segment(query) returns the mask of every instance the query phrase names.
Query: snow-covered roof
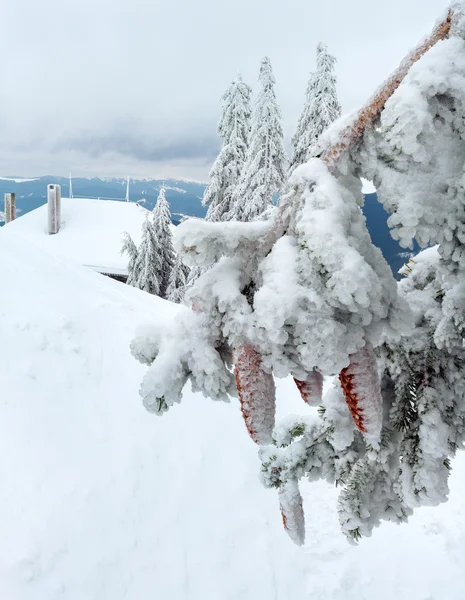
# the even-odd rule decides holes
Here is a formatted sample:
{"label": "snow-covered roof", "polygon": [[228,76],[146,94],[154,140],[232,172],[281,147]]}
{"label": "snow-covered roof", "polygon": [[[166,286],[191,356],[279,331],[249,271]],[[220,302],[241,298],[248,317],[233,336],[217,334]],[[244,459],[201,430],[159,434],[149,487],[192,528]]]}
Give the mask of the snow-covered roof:
{"label": "snow-covered roof", "polygon": [[28,241],[39,247],[63,258],[74,261],[98,271],[112,273],[125,274],[127,267],[127,257],[121,255],[122,233],[127,231],[137,245],[140,241],[141,229],[147,210],[133,203],[94,199],[62,198],[61,213],[62,224],[59,233],[49,236],[47,226],[47,205],[42,206],[18,218],[5,226],[22,236],[26,237]]}

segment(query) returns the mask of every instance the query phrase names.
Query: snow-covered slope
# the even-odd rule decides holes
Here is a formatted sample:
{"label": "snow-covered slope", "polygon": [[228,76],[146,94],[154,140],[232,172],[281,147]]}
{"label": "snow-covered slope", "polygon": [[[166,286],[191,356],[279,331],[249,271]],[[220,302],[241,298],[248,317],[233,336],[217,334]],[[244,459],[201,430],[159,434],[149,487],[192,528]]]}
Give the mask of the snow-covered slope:
{"label": "snow-covered slope", "polygon": [[[145,369],[129,356],[128,344],[138,323],[175,319],[180,308],[67,262],[27,242],[7,227],[0,231],[0,457],[0,598],[7,600],[240,600],[462,600],[465,586],[465,461],[461,455],[456,462],[450,503],[435,509],[419,511],[409,526],[384,526],[357,547],[351,547],[339,533],[335,510],[335,493],[324,484],[310,484],[304,489],[307,508],[307,545],[301,549],[291,544],[281,527],[276,495],[259,484],[256,449],[246,434],[237,404],[216,404],[193,394],[161,419],[143,410],[137,390]],[[284,381],[279,387],[285,410],[304,411],[291,385]]]}

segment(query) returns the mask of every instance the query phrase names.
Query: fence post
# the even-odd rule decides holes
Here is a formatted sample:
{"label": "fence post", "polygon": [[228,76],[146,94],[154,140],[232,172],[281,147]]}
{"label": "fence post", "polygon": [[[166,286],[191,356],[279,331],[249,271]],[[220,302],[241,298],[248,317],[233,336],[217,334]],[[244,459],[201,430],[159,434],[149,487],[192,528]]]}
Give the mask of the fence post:
{"label": "fence post", "polygon": [[61,189],[59,185],[49,184],[47,190],[48,212],[48,230],[49,234],[54,234],[58,233],[60,227],[61,211]]}
{"label": "fence post", "polygon": [[4,193],[4,204],[5,220],[5,224],[13,221],[16,217],[15,194],[16,193]]}

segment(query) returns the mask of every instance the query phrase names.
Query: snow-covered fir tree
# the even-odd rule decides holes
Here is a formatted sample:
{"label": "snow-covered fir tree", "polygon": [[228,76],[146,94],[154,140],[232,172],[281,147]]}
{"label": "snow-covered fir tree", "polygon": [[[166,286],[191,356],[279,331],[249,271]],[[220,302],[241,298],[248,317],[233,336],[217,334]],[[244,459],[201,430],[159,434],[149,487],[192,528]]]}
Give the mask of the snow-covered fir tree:
{"label": "snow-covered fir tree", "polygon": [[246,159],[238,186],[235,191],[231,209],[225,220],[251,221],[262,215],[273,202],[273,196],[281,190],[285,179],[286,159],[283,141],[283,134],[281,114],[276,98],[274,87],[275,82],[269,57],[264,57],[261,62],[259,78],[260,90],[254,106],[249,144]]}
{"label": "snow-covered fir tree", "polygon": [[[129,234],[125,233],[123,239],[122,253],[126,253],[128,257],[128,284],[153,294],[165,297],[171,280],[171,273],[175,264],[175,255],[171,230],[171,217],[164,186],[162,187],[152,214],[147,216],[143,224],[141,242],[138,249]],[[176,281],[180,284],[180,275]]]}
{"label": "snow-covered fir tree", "polygon": [[341,107],[337,98],[336,83],[336,78],[334,74],[334,69],[336,61],[335,57],[330,54],[324,44],[320,43],[317,47],[316,72],[310,74],[303,111],[299,119],[296,131],[292,138],[292,142],[294,149],[290,167],[292,171],[296,166],[306,163],[311,156],[311,150],[318,138],[341,114]]}
{"label": "snow-covered fir tree", "polygon": [[166,293],[166,298],[171,301],[177,303],[182,302],[185,294],[189,272],[189,269],[182,262],[180,254],[176,254],[175,262],[171,272],[168,287]]}
{"label": "snow-covered fir tree", "polygon": [[127,255],[128,259],[128,265],[127,269],[128,273],[127,284],[130,285],[135,286],[138,279],[139,264],[138,263],[138,250],[136,245],[129,234],[125,232],[123,235],[123,243],[121,253]]}
{"label": "snow-covered fir tree", "polygon": [[[190,220],[180,226],[175,244],[189,266],[207,268],[186,296],[193,309],[182,312],[176,322],[136,338],[131,345],[134,356],[149,367],[140,389],[146,409],[161,416],[180,400],[186,382],[215,400],[228,400],[237,390],[247,431],[259,447],[264,485],[277,489],[285,528],[296,543],[303,544],[305,533],[304,511],[298,481],[323,479],[339,486],[338,512],[342,531],[352,541],[368,535],[384,520],[404,522],[416,507],[446,502],[451,459],[465,441],[465,179],[465,3],[455,3],[427,40],[409,55],[371,100],[347,124],[335,124],[317,140],[317,157],[295,168],[280,199],[276,220],[216,223]],[[361,209],[360,176],[373,180],[389,217],[394,236],[407,248],[415,239],[421,247],[432,246],[408,263],[403,281],[398,285],[379,249],[372,244]],[[305,404],[322,407],[318,413],[275,421],[275,377],[293,377]],[[322,397],[322,376],[333,376],[333,387]]]}
{"label": "snow-covered fir tree", "polygon": [[142,227],[142,231],[141,242],[138,249],[135,270],[135,278],[132,285],[151,294],[160,295],[161,291],[161,275],[163,267],[161,249],[152,222],[147,214]]}
{"label": "snow-covered fir tree", "polygon": [[246,156],[250,126],[251,109],[250,104],[251,88],[243,82],[239,74],[232,82],[222,97],[222,113],[218,126],[218,134],[222,139],[222,148],[210,171],[208,184],[204,195],[203,204],[209,208],[205,220],[214,221],[223,221],[231,208],[231,201],[242,171]]}
{"label": "snow-covered fir tree", "polygon": [[[238,185],[245,162],[247,152],[250,127],[251,108],[250,104],[251,88],[243,82],[241,76],[237,75],[228,88],[222,98],[223,105],[221,118],[218,124],[218,133],[223,141],[221,150],[210,171],[208,184],[203,197],[203,203],[208,209],[205,219],[209,221],[218,221],[229,220],[235,216],[231,210],[234,194]],[[204,271],[198,267],[190,270],[186,284],[190,288],[202,273]]]}
{"label": "snow-covered fir tree", "polygon": [[171,215],[168,202],[166,198],[166,192],[164,186],[160,190],[156,204],[153,211],[153,227],[154,233],[159,249],[159,265],[160,271],[158,272],[159,290],[159,295],[165,298],[170,279],[170,275],[175,263],[175,254],[173,246],[173,238],[171,228]]}

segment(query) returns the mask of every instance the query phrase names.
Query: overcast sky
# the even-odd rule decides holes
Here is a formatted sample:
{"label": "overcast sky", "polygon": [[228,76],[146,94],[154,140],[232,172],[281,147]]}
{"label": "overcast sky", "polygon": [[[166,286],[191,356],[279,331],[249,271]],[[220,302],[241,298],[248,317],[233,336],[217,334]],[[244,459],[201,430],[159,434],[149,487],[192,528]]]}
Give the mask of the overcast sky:
{"label": "overcast sky", "polygon": [[301,109],[309,72],[314,68],[316,42],[323,41],[337,58],[338,93],[345,113],[360,106],[414,45],[427,34],[450,2],[444,0],[144,0],[1,0],[0,5],[1,40],[0,69],[0,175],[20,175],[67,174],[71,169],[74,175],[180,177],[204,180],[220,144],[215,132],[220,108],[219,98],[237,71],[255,90],[260,58],[269,54],[274,69],[278,101],[282,109],[286,139],[291,137]]}

